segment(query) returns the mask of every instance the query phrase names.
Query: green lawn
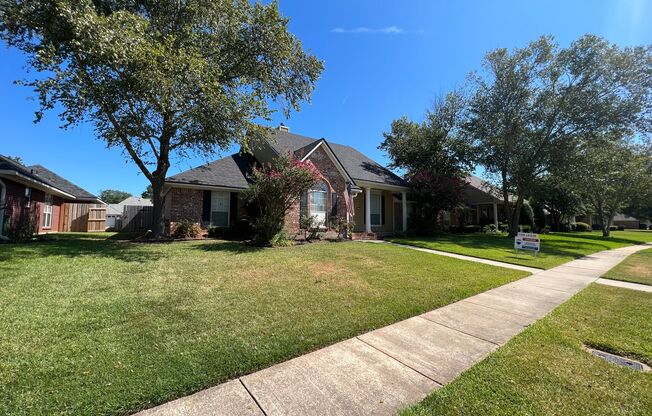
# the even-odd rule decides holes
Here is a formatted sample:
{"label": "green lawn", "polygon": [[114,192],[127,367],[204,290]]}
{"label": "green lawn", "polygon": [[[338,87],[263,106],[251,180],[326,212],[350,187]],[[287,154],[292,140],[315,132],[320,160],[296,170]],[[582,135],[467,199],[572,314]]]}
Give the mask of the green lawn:
{"label": "green lawn", "polygon": [[467,234],[444,234],[434,237],[419,237],[395,238],[390,240],[394,242],[494,260],[538,268],[548,269],[594,252],[647,242],[652,242],[652,231],[613,231],[611,238],[603,238],[599,232],[571,233],[557,233],[541,235],[541,252],[536,256],[528,252],[521,251],[517,254],[513,248],[514,241],[505,234],[485,234],[481,233]]}
{"label": "green lawn", "polygon": [[189,242],[150,244],[123,243],[110,234],[64,235],[60,241],[0,246],[0,414],[65,414],[74,415],[125,414],[190,393],[387,324],[416,315],[522,277],[525,273],[442,257],[390,246],[352,242],[340,243],[320,243],[277,249],[261,249],[228,242]]}
{"label": "green lawn", "polygon": [[630,256],[624,261],[606,273],[603,277],[610,279],[652,285],[652,249],[641,251]]}
{"label": "green lawn", "polygon": [[581,349],[584,344],[640,360],[652,366],[652,294],[593,284],[542,320],[536,323],[454,381],[431,395],[418,405],[404,412],[404,416],[436,415],[652,415],[652,373],[643,373],[620,367],[593,356]]}

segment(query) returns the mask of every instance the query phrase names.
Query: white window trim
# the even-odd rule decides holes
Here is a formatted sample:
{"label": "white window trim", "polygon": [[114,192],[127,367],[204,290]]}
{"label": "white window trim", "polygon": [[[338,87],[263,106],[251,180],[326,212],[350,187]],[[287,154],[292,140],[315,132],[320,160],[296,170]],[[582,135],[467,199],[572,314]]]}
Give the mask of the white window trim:
{"label": "white window trim", "polygon": [[[308,194],[308,208],[310,216],[312,216],[317,213],[321,213],[323,212],[324,216],[324,223],[320,224],[320,228],[325,228],[328,221],[328,193],[329,195],[328,185],[326,190],[322,189],[311,189]],[[318,193],[324,195],[324,211],[320,211],[313,210],[312,195]]]}
{"label": "white window trim", "polygon": [[[51,229],[52,227],[52,214],[53,208],[52,210],[53,202],[53,196],[50,194],[46,193],[44,199],[44,214],[43,229]],[[47,222],[46,224],[46,220],[47,218]]]}
{"label": "white window trim", "polygon": [[[211,204],[209,224],[210,227],[228,228],[230,225],[230,192],[222,191],[211,191]],[[213,212],[227,212],[227,219],[226,224],[228,224],[224,226],[222,225],[218,226],[213,224]],[[215,209],[214,202],[214,195],[221,194],[225,199],[226,211],[220,211]]]}
{"label": "white window trim", "polygon": [[[372,227],[383,227],[382,220],[382,191],[371,191],[370,198],[370,219]],[[374,214],[373,207],[373,201],[376,196],[378,199],[378,210],[377,215],[380,223],[374,224],[372,219]]]}

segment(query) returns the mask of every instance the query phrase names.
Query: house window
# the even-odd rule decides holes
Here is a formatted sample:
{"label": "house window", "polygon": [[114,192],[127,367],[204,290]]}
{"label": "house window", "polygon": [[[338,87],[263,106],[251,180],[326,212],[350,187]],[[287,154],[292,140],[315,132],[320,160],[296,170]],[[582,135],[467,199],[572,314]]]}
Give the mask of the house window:
{"label": "house window", "polygon": [[25,191],[24,197],[25,201],[25,207],[28,208],[30,207],[31,201],[31,188],[26,186]]}
{"label": "house window", "polygon": [[372,192],[370,196],[371,202],[370,208],[371,220],[371,225],[381,225],[381,214],[382,210],[381,205],[382,199],[380,193],[374,193]]}
{"label": "house window", "polygon": [[210,225],[216,227],[229,227],[230,192],[211,191],[211,210]]}
{"label": "house window", "polygon": [[43,227],[44,228],[51,228],[52,218],[52,211],[53,199],[52,195],[48,194],[45,194],[44,206]]}
{"label": "house window", "polygon": [[325,183],[319,184],[310,191],[310,215],[315,217],[316,221],[319,226],[324,226],[326,223],[327,201],[327,187]]}

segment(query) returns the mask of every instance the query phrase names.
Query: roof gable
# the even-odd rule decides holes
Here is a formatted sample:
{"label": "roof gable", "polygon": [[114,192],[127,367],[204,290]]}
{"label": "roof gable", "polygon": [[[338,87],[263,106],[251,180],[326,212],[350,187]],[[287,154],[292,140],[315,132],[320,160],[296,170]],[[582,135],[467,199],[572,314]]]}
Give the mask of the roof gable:
{"label": "roof gable", "polygon": [[317,145],[320,140],[326,143],[339,163],[353,180],[358,180],[396,186],[407,186],[406,181],[385,167],[377,163],[360,152],[353,147],[329,142],[324,139],[316,139],[287,132],[279,130],[272,130],[269,143],[275,150],[278,154],[285,153],[294,153],[300,150],[305,150]]}

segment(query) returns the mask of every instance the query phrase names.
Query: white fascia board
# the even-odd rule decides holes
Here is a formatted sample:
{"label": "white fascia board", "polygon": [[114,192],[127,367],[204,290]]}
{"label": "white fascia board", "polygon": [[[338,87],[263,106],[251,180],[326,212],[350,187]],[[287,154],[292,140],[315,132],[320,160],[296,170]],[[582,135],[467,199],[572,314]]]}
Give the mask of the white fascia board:
{"label": "white fascia board", "polygon": [[355,181],[360,187],[364,188],[368,188],[382,190],[386,190],[400,192],[405,192],[409,191],[409,187],[374,182],[359,180]]}
{"label": "white fascia board", "polygon": [[31,187],[42,190],[48,193],[59,196],[64,198],[73,200],[78,199],[74,196],[59,189],[24,175],[16,171],[12,170],[0,170],[0,175],[7,178]]}

